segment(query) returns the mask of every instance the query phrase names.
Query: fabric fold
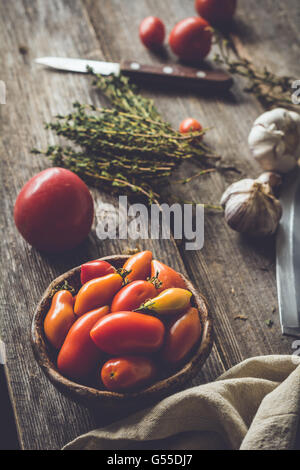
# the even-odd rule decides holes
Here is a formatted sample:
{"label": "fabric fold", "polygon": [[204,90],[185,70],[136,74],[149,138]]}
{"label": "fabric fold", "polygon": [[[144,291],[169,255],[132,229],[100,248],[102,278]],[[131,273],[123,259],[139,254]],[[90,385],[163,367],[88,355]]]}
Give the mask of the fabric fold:
{"label": "fabric fold", "polygon": [[300,409],[300,359],[296,356],[263,356],[249,359],[235,366],[226,372],[214,382],[194,387],[177,393],[166,398],[151,408],[146,409],[103,428],[94,430],[77,438],[63,448],[66,449],[99,450],[144,449],[185,449],[189,450],[200,449],[289,449],[293,447],[296,436]]}

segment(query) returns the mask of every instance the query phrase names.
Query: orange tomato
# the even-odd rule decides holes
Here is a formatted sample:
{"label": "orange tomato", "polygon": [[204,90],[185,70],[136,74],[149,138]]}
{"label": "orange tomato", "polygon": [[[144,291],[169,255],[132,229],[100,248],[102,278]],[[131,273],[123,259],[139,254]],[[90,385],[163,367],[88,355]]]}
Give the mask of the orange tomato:
{"label": "orange tomato", "polygon": [[114,358],[107,361],[102,368],[101,373],[101,378],[103,383],[108,390],[115,391],[124,391],[144,385],[154,378],[156,372],[156,368],[152,360],[148,358],[135,356],[126,356],[128,357]]}
{"label": "orange tomato", "polygon": [[75,314],[79,316],[94,309],[111,303],[112,299],[118,290],[121,288],[123,280],[119,274],[115,273],[113,274],[109,274],[102,277],[93,279],[84,284],[79,291],[76,298],[74,310]]}
{"label": "orange tomato", "polygon": [[122,311],[124,312],[111,313],[100,319],[91,331],[91,338],[100,349],[109,354],[114,355],[120,355],[146,353],[157,351],[161,347],[163,342],[165,329],[163,324],[159,319],[152,316],[129,311]]}
{"label": "orange tomato", "polygon": [[123,267],[126,271],[131,271],[127,278],[129,281],[140,280],[146,280],[150,275],[152,255],[152,251],[144,251],[135,254],[128,259],[125,263]]}
{"label": "orange tomato", "polygon": [[48,340],[55,349],[59,349],[61,346],[70,328],[76,319],[73,309],[73,297],[70,291],[65,290],[61,290],[56,293],[53,297],[50,309],[48,312],[44,321],[44,328],[45,334]]}
{"label": "orange tomato", "polygon": [[99,319],[108,314],[109,310],[109,306],[105,306],[87,313],[78,318],[69,331],[61,348],[57,360],[57,366],[59,371],[64,375],[70,378],[78,380],[86,378],[93,370],[101,359],[102,355],[101,351],[97,347],[92,340],[90,336],[90,332],[92,328]]}
{"label": "orange tomato", "polygon": [[158,289],[158,293],[159,293],[166,289],[176,287],[180,288],[185,289],[186,287],[185,283],[180,274],[173,269],[161,262],[157,260],[151,260],[151,277],[155,277],[158,272],[158,278],[162,283],[161,287]]}
{"label": "orange tomato", "polygon": [[167,329],[166,334],[165,343],[162,352],[162,356],[165,362],[171,364],[175,364],[183,360],[199,340],[201,336],[201,329],[202,331],[199,315],[197,309],[191,306],[186,312],[174,319]]}

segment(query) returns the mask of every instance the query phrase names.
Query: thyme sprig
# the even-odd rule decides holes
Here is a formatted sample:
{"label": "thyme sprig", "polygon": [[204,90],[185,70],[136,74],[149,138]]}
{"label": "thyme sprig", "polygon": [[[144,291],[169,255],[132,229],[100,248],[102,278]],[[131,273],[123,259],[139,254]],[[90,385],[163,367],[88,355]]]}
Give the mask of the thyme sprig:
{"label": "thyme sprig", "polygon": [[269,109],[277,107],[283,107],[299,111],[299,106],[294,105],[291,100],[292,86],[296,78],[288,76],[279,76],[267,69],[266,67],[261,70],[257,69],[251,61],[246,58],[240,56],[231,37],[215,30],[214,33],[215,41],[219,48],[219,52],[215,56],[215,62],[225,66],[230,74],[240,76],[246,78],[248,83],[245,88],[245,91],[254,95],[260,102],[264,108]]}
{"label": "thyme sprig", "polygon": [[69,140],[71,145],[59,145],[49,146],[45,152],[35,149],[33,153],[42,154],[51,159],[55,165],[66,167],[79,175],[90,184],[112,191],[121,188],[129,194],[137,193],[147,198],[149,202],[158,202],[161,196],[161,189],[166,186],[168,179],[184,160],[193,159],[197,161],[202,169],[206,170],[213,167],[216,158],[211,151],[202,141],[204,131],[183,135],[176,131],[161,117],[152,100],[139,94],[136,87],[124,76],[112,76],[106,77],[94,74],[94,84],[109,100],[112,108],[98,108],[93,105],[74,103],[72,112],[66,116],[56,115],[56,121],[46,124],[46,128]]}

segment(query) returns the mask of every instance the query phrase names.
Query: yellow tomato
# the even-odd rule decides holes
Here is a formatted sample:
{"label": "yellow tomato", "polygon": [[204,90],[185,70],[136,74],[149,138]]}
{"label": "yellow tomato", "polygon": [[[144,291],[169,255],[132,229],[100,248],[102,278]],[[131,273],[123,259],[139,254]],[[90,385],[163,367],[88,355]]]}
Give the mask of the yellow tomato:
{"label": "yellow tomato", "polygon": [[169,288],[160,293],[158,296],[150,300],[143,304],[139,307],[138,311],[143,311],[147,310],[163,315],[174,314],[178,314],[184,312],[190,305],[190,301],[192,294],[191,292],[185,289],[179,288]]}

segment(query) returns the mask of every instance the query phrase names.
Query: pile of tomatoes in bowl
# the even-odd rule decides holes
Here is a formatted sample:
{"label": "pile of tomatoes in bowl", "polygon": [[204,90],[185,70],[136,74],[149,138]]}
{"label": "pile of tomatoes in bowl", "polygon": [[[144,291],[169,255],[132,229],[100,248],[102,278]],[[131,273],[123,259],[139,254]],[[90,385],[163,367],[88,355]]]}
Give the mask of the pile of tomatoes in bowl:
{"label": "pile of tomatoes in bowl", "polygon": [[99,389],[123,393],[140,390],[177,370],[184,364],[201,341],[202,327],[199,311],[193,305],[193,296],[181,275],[158,260],[154,260],[150,251],[144,251],[127,258],[122,268],[117,269],[107,261],[99,259],[83,264],[80,269],[80,280],[81,286],[76,294],[63,288],[54,293],[43,323],[44,334],[50,347],[55,353],[56,366],[61,375],[79,384],[92,384]]}

